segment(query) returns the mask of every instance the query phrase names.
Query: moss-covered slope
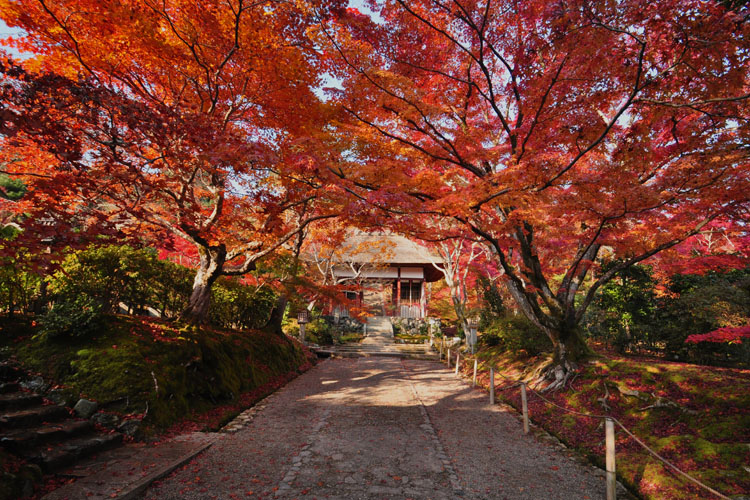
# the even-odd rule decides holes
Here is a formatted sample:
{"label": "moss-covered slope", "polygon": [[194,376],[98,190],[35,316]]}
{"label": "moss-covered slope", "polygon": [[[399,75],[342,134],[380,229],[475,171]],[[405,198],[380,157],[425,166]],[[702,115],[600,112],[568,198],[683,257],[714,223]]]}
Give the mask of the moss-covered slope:
{"label": "moss-covered slope", "polygon": [[[750,458],[750,370],[701,366],[649,358],[611,356],[600,357],[581,366],[579,373],[565,389],[543,395],[560,406],[582,413],[613,416],[658,453],[686,472],[727,495],[736,495],[750,491],[750,474],[747,469]],[[617,469],[619,478],[645,499],[683,499],[708,498],[710,494],[682,478],[648,454],[643,448],[618,429],[617,434]],[[530,417],[534,422],[603,466],[604,454],[604,430],[601,420],[562,411],[531,393],[528,400]],[[519,409],[521,404],[520,390],[512,381],[519,380],[534,381],[538,368],[547,361],[543,358],[519,358],[496,347],[482,349],[478,354],[480,374],[479,383],[487,388],[489,381],[486,371],[493,365],[507,380],[498,375],[497,396]],[[470,377],[474,361],[467,357],[461,370]]]}
{"label": "moss-covered slope", "polygon": [[2,334],[5,345],[3,357],[13,357],[29,370],[40,373],[45,379],[64,388],[71,398],[84,397],[96,400],[108,411],[145,417],[144,422],[150,432],[159,431],[218,407],[227,409],[205,425],[214,426],[229,418],[240,409],[236,403],[251,404],[245,394],[252,393],[259,397],[273,389],[310,364],[309,355],[296,343],[285,337],[259,331],[222,331],[211,329],[180,329],[168,323],[136,317],[114,316],[108,318],[99,332],[88,338],[46,338],[31,327],[20,335],[16,324],[13,338]]}

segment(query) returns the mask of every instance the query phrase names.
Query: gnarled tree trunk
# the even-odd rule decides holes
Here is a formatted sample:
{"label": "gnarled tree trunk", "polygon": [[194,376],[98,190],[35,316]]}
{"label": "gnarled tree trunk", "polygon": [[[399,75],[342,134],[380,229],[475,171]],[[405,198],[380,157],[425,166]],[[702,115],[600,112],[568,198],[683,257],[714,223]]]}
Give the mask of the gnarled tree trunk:
{"label": "gnarled tree trunk", "polygon": [[553,345],[553,354],[551,362],[543,372],[544,377],[552,382],[544,390],[555,390],[564,387],[567,382],[577,369],[577,362],[591,355],[592,351],[587,345],[583,337],[580,329],[576,326],[568,327],[563,326],[557,329],[546,329],[546,332]]}
{"label": "gnarled tree trunk", "polygon": [[221,275],[226,257],[226,248],[222,245],[205,248],[199,248],[200,258],[199,266],[194,279],[193,288],[187,307],[181,314],[181,319],[191,324],[202,324],[207,322],[211,296],[211,287]]}

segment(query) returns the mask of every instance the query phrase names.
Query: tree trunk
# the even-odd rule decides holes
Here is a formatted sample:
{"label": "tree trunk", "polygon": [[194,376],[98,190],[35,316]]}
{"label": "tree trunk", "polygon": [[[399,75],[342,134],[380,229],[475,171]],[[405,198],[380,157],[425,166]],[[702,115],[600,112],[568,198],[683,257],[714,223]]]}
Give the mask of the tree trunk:
{"label": "tree trunk", "polygon": [[466,316],[464,304],[459,295],[459,292],[455,290],[451,290],[451,297],[456,315],[459,323],[462,327],[467,340],[470,334],[468,323]]}
{"label": "tree trunk", "polygon": [[222,245],[217,247],[199,248],[200,257],[200,261],[198,270],[194,279],[193,288],[187,307],[181,314],[181,320],[195,325],[207,323],[211,296],[211,287],[221,274],[226,256],[226,248]]}
{"label": "tree trunk", "polygon": [[39,295],[33,302],[33,312],[36,316],[43,314],[47,301],[47,297],[48,283],[45,278],[41,280],[40,287]]}
{"label": "tree trunk", "polygon": [[551,383],[543,390],[547,391],[559,389],[564,387],[567,382],[577,369],[576,362],[586,358],[593,353],[586,343],[582,335],[580,329],[576,326],[571,327],[561,327],[557,329],[548,329],[547,334],[552,342],[553,346],[553,356],[549,365],[544,369],[543,374],[546,379],[551,380]]}
{"label": "tree trunk", "polygon": [[287,307],[288,299],[286,295],[282,293],[278,296],[277,302],[273,309],[266,325],[266,329],[271,332],[279,335],[283,335],[282,325],[283,317]]}

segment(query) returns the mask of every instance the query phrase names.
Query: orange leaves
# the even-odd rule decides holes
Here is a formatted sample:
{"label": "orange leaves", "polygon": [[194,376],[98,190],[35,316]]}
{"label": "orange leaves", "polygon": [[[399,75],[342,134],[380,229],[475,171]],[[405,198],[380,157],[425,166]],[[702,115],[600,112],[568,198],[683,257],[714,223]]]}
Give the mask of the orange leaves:
{"label": "orange leaves", "polygon": [[170,0],[166,2],[138,1],[61,0],[56,2],[0,1],[0,14],[9,24],[24,29],[29,35],[17,42],[36,56],[25,64],[27,73],[3,65],[3,119],[12,125],[0,149],[9,161],[17,161],[30,188],[28,200],[40,214],[47,212],[76,226],[90,225],[92,233],[109,233],[161,242],[169,232],[192,243],[205,255],[220,259],[212,264],[219,272],[246,272],[256,261],[281,247],[313,220],[336,210],[336,204],[315,202],[330,180],[319,175],[339,160],[325,123],[331,112],[314,93],[322,63],[307,35],[308,28],[344,3],[313,0],[275,3]]}

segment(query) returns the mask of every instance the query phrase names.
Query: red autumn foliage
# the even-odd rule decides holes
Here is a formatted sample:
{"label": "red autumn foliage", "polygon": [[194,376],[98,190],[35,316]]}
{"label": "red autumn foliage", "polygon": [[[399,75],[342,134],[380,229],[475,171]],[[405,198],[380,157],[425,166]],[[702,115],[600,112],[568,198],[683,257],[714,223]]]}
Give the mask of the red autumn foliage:
{"label": "red autumn foliage", "polygon": [[703,334],[694,334],[687,337],[686,342],[689,343],[710,342],[715,343],[742,343],[743,339],[750,338],[750,325],[739,327],[723,327],[713,331]]}

